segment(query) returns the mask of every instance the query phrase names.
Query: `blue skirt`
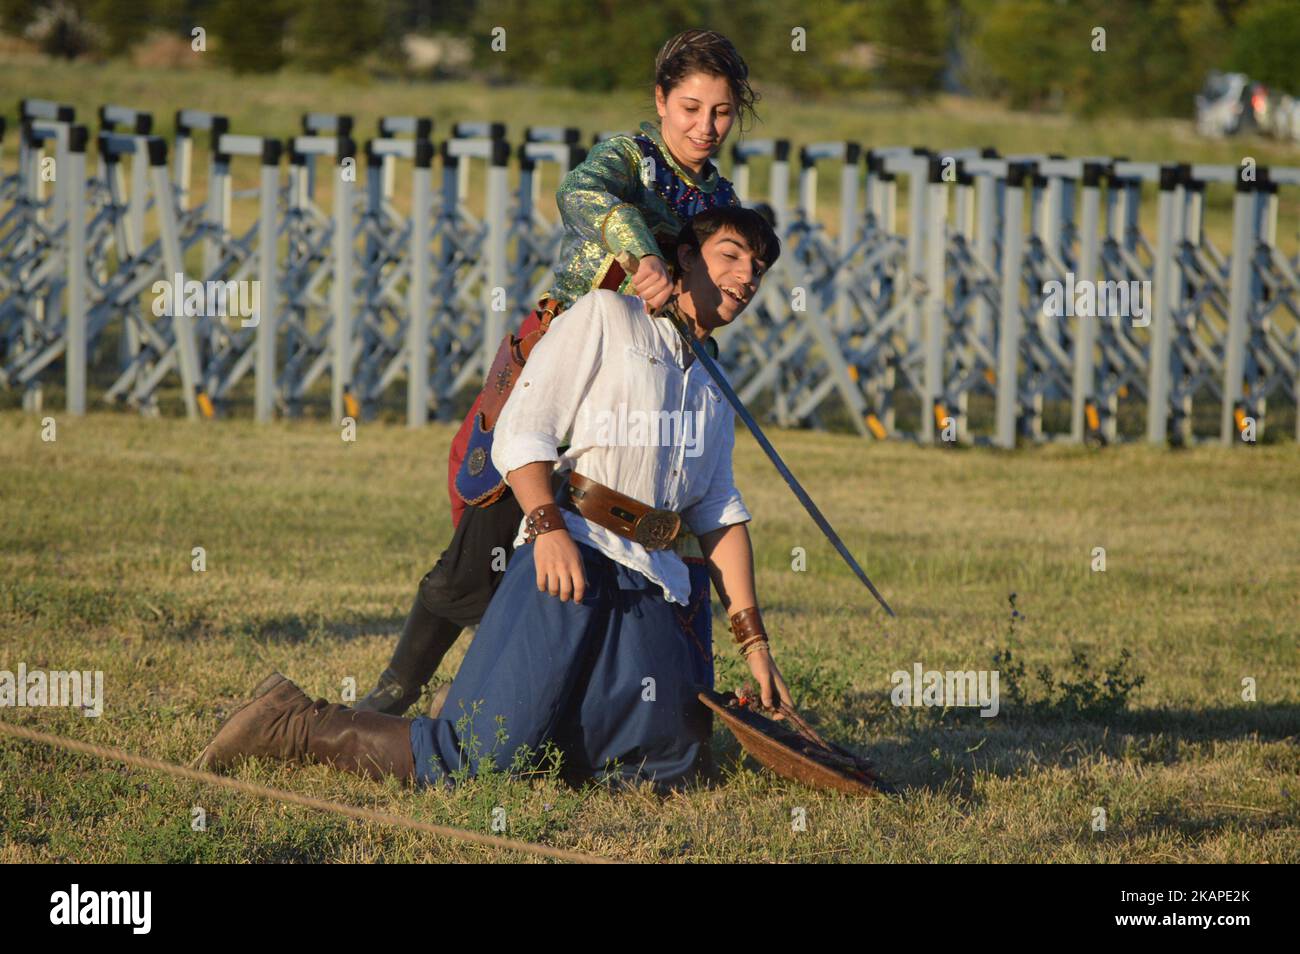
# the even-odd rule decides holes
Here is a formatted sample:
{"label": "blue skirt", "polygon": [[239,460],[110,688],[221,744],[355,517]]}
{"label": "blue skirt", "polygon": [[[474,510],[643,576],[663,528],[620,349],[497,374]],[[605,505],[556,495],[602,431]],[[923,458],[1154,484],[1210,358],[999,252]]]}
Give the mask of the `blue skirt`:
{"label": "blue skirt", "polygon": [[683,784],[704,768],[701,758],[711,733],[711,714],[696,698],[696,685],[713,686],[709,577],[702,561],[687,561],[693,584],[688,608],[667,602],[659,585],[579,541],[587,584],[582,602],[564,601],[538,590],[531,542],[516,549],[451,687],[440,718],[419,717],[412,722],[411,741],[418,779],[427,784],[451,784],[453,772],[472,777],[485,762],[501,772],[531,769],[548,741],[563,753],[565,778],[647,779],[666,789]]}

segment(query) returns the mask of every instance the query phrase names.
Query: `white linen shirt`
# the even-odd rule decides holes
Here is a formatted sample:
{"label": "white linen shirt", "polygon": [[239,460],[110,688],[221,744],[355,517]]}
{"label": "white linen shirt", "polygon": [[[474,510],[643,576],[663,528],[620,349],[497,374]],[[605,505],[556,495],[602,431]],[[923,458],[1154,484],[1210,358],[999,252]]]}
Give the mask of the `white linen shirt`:
{"label": "white linen shirt", "polygon": [[[689,349],[667,317],[649,317],[640,298],[598,289],[583,296],[551,321],[548,331],[533,348],[522,373],[495,424],[491,462],[502,476],[533,461],[556,461],[556,470],[571,470],[648,505],[678,511],[686,528],[697,535],[752,519],[733,481],[734,411],[697,359],[682,369]],[[686,606],[690,590],[689,570],[673,549],[651,551],[565,508],[560,509],[570,534],[661,586],[666,600]],[[636,412],[679,412],[679,420],[690,420],[689,430],[662,423],[656,429],[636,427]],[[513,545],[523,545],[526,514]],[[557,449],[571,431],[569,447],[563,456]]]}

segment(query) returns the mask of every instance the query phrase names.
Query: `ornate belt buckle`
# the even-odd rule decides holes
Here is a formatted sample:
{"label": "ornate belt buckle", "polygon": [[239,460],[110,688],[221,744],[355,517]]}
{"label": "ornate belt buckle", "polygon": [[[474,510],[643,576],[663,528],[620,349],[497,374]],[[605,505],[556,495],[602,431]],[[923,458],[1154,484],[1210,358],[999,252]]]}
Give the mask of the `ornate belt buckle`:
{"label": "ornate belt buckle", "polygon": [[664,549],[671,545],[680,528],[680,515],[670,510],[654,508],[648,511],[637,519],[633,528],[633,538],[647,550],[655,550]]}

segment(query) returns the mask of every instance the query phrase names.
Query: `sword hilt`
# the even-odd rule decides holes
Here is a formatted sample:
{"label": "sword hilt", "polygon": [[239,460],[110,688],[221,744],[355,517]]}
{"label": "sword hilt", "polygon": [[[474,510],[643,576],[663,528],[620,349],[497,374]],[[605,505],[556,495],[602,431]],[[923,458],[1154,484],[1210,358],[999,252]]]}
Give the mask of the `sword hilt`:
{"label": "sword hilt", "polygon": [[[663,315],[669,318],[686,340],[690,342],[693,337],[689,325],[675,306],[677,295],[673,294],[658,311],[651,312],[647,306],[647,313],[653,317]],[[629,280],[639,268],[640,261],[631,251],[623,250],[615,254],[615,259]]]}

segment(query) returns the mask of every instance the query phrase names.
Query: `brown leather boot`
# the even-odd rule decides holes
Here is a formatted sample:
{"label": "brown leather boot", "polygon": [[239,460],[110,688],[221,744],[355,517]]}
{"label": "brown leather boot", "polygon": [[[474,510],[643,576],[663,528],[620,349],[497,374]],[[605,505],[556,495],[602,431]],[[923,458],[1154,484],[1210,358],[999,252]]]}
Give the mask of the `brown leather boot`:
{"label": "brown leather boot", "polygon": [[311,699],[280,673],[273,673],[256,688],[250,700],[236,709],[193,763],[195,768],[220,769],[233,765],[239,758],[251,756],[301,762],[309,758],[352,772],[380,779],[390,774],[408,782],[415,775],[410,740],[410,720]]}

